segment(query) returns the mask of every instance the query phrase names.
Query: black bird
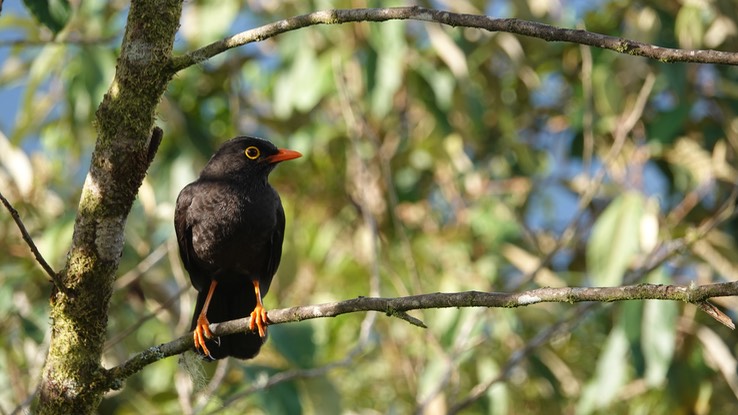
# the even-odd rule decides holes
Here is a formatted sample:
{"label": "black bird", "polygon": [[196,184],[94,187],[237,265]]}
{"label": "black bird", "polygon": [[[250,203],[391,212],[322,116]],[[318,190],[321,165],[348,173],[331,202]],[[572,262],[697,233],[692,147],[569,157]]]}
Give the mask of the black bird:
{"label": "black bird", "polygon": [[[266,336],[267,315],[262,302],[280,262],[285,224],[285,215],[279,196],[268,182],[268,175],[279,162],[297,158],[302,155],[295,151],[278,148],[268,141],[259,138],[243,136],[226,141],[211,158],[197,180],[183,188],[177,199],[174,221],[181,259],[198,294],[192,325],[195,349],[213,360],[231,356],[242,359],[252,358],[257,354]],[[215,339],[208,326],[210,322],[221,322],[245,317],[251,315],[250,332],[234,334]]]}

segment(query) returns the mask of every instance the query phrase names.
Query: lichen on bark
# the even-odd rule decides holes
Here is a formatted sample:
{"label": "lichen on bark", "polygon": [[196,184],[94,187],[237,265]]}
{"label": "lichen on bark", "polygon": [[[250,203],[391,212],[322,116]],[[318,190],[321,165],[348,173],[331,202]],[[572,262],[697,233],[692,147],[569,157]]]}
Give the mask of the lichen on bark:
{"label": "lichen on bark", "polygon": [[170,62],[173,40],[179,24],[182,2],[173,0],[132,2],[114,79],[95,115],[98,135],[89,170],[80,199],[72,244],[60,279],[68,295],[56,289],[51,295],[52,337],[33,411],[44,414],[94,413],[108,387],[107,377],[101,361],[106,332],[108,309],[116,273],[124,244],[124,230],[127,216],[151,161],[160,137],[159,133],[153,134],[156,107],[173,75]]}

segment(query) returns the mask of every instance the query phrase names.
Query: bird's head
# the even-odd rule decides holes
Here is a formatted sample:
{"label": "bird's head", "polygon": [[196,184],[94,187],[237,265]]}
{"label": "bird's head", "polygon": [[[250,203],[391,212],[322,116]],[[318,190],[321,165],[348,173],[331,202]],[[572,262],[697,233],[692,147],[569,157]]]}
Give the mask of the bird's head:
{"label": "bird's head", "polygon": [[222,179],[240,179],[245,180],[258,179],[265,179],[278,163],[284,161],[301,157],[300,153],[296,151],[278,148],[270,142],[260,138],[245,136],[240,136],[225,142],[211,158],[201,173],[201,178]]}

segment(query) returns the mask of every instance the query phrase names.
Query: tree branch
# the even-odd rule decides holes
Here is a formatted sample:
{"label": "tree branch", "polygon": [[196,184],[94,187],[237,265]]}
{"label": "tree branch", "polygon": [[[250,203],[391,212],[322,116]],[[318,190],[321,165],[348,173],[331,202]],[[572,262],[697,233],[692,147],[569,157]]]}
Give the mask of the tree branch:
{"label": "tree branch", "polygon": [[48,45],[77,45],[81,46],[96,45],[103,45],[111,43],[116,40],[116,37],[112,36],[104,38],[92,38],[88,39],[84,38],[62,39],[6,39],[0,40],[0,48],[23,47],[29,48],[32,47],[44,47]]}
{"label": "tree branch", "polygon": [[567,42],[607,49],[626,54],[645,57],[669,63],[678,62],[707,63],[733,65],[738,65],[738,53],[712,50],[697,50],[666,48],[632,40],[582,30],[562,28],[541,23],[511,18],[492,18],[487,16],[456,13],[414,6],[408,7],[361,9],[344,9],[320,11],[281,20],[228,37],[181,56],[173,57],[171,61],[171,69],[176,72],[204,61],[230,49],[250,43],[267,39],[291,31],[306,27],[323,24],[340,24],[352,22],[381,22],[391,20],[412,20],[438,23],[454,27],[478,28],[492,32],[505,32],[537,38],[547,41]]}
{"label": "tree branch", "polygon": [[[467,396],[459,401],[449,408],[448,414],[456,414],[461,412],[473,403],[482,398],[493,385],[507,379],[512,369],[531,354],[534,350],[554,336],[571,329],[585,319],[594,311],[597,303],[590,302],[582,304],[571,311],[568,317],[562,319],[541,331],[522,348],[516,351],[502,367],[498,375],[473,387]],[[689,233],[688,237],[662,244],[662,248],[656,248],[646,258],[642,265],[624,277],[624,282],[628,284],[634,284],[642,280],[646,275],[660,266],[668,259],[679,252],[685,250],[695,242],[701,240],[719,224],[724,222],[733,215],[736,198],[738,194],[738,186],[734,186],[732,192],[710,217]],[[693,302],[698,308],[729,328],[734,329],[734,324],[731,319],[714,305],[705,300]],[[711,291],[715,289],[722,290],[723,284],[699,286],[706,298],[713,297]],[[690,285],[689,289],[695,289]]]}
{"label": "tree branch", "polygon": [[23,239],[27,244],[31,250],[36,260],[49,276],[51,281],[56,287],[58,289],[65,294],[68,294],[66,288],[61,281],[58,275],[42,256],[24,225],[17,211],[4,196],[0,191],[0,200],[9,212],[20,231]]}
{"label": "tree branch", "polygon": [[107,372],[100,366],[107,332],[109,306],[116,274],[125,245],[125,225],[134,201],[162,137],[161,131],[154,125],[157,107],[171,79],[170,58],[181,15],[182,0],[132,0],[116,65],[115,75],[95,114],[96,142],[78,204],[72,240],[65,265],[59,276],[73,296],[53,295],[50,300],[49,318],[52,322],[49,350],[43,367],[34,411],[40,414],[73,413],[78,414],[94,414],[101,401]]}
{"label": "tree branch", "polygon": [[[515,293],[485,292],[472,291],[453,293],[436,293],[394,298],[362,297],[338,302],[271,310],[267,313],[271,325],[280,324],[317,318],[332,317],[354,312],[371,311],[382,312],[389,316],[395,316],[411,310],[462,307],[514,308],[544,303],[611,302],[633,300],[669,300],[695,304],[704,310],[709,298],[728,296],[738,296],[738,281],[698,286],[687,286],[648,284],[641,284],[617,287],[585,287],[541,288]],[[115,389],[122,387],[125,379],[148,365],[164,358],[185,352],[193,347],[193,336],[189,333],[171,342],[152,347],[134,356],[122,364],[107,370],[106,388]],[[211,329],[216,336],[222,336],[248,330],[250,318],[244,318],[226,322],[210,324]],[[709,314],[733,330],[733,322],[715,307],[711,305]]]}

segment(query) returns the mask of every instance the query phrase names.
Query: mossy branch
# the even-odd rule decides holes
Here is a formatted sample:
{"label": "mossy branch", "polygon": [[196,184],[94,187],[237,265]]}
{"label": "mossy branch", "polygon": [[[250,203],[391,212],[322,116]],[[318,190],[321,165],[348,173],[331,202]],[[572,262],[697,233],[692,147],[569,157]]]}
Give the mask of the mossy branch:
{"label": "mossy branch", "polygon": [[632,40],[581,30],[563,28],[541,23],[512,18],[493,18],[487,16],[457,13],[414,6],[408,7],[361,9],[341,9],[320,11],[284,19],[228,37],[181,56],[173,57],[171,63],[172,70],[176,72],[204,61],[230,49],[254,42],[262,41],[287,32],[311,26],[326,24],[341,24],[353,22],[380,22],[392,20],[411,20],[437,23],[454,27],[478,28],[491,32],[504,32],[536,38],[551,42],[567,42],[606,49],[625,54],[645,57],[663,62],[684,62],[738,65],[738,53],[712,50],[699,50],[667,48]]}
{"label": "mossy branch", "polygon": [[34,411],[39,414],[93,414],[103,398],[101,390],[108,389],[104,370],[100,365],[107,329],[109,306],[116,274],[125,244],[125,224],[133,203],[162,138],[162,131],[154,126],[157,106],[172,76],[169,66],[171,53],[181,13],[182,2],[178,0],[135,0],[131,2],[114,78],[96,112],[95,123],[97,137],[78,205],[71,245],[64,266],[57,275],[57,288],[50,297],[49,315],[52,324],[49,348],[35,397]]}

